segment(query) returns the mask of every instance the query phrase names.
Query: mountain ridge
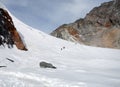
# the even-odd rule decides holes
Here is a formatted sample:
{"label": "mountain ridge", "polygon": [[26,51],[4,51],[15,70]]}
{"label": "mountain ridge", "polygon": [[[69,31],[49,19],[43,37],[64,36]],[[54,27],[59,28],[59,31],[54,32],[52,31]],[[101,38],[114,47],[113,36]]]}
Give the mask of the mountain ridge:
{"label": "mountain ridge", "polygon": [[87,45],[92,46],[102,47],[109,48],[115,48],[120,49],[120,15],[120,10],[119,6],[120,2],[119,0],[112,0],[114,1],[106,2],[104,3],[99,6],[92,9],[85,17],[86,18],[81,18],[77,20],[73,23],[67,24],[65,24],[59,27],[51,33],[51,35],[66,40],[74,42],[78,42],[78,43]]}

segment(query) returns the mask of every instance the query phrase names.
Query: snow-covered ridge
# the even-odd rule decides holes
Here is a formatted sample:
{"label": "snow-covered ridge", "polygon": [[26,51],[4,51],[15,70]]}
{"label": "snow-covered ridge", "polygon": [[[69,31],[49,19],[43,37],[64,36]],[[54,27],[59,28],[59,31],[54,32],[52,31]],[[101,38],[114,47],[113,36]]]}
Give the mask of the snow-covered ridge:
{"label": "snow-covered ridge", "polygon": [[[120,50],[109,49],[92,47],[76,44],[78,43],[73,43],[62,40],[48,35],[42,32],[31,27],[26,25],[20,21],[11,14],[15,27],[16,27],[24,41],[25,41],[26,45],[29,50],[27,51],[23,51],[19,50],[16,48],[11,49],[0,47],[0,66],[7,66],[5,67],[1,67],[0,70],[0,87],[119,87],[120,83],[120,74],[119,76],[120,70]],[[39,67],[40,60],[41,61],[46,61],[51,63],[55,65],[57,68],[56,70],[50,69],[44,69]],[[11,62],[5,58],[8,58],[14,60],[14,62]],[[61,50],[64,46],[65,48]]]}

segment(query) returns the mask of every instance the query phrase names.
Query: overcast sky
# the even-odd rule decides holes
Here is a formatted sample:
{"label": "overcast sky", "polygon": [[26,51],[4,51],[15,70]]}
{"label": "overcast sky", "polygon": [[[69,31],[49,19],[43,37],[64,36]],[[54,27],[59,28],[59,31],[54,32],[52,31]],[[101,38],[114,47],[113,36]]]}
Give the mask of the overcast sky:
{"label": "overcast sky", "polygon": [[110,1],[112,0],[1,0],[9,10],[12,14],[22,21],[30,26],[38,29],[44,32],[49,33],[56,29],[59,26],[66,23],[70,23],[75,21],[76,20],[80,18],[83,18],[93,7],[98,6],[102,3],[105,2]]}

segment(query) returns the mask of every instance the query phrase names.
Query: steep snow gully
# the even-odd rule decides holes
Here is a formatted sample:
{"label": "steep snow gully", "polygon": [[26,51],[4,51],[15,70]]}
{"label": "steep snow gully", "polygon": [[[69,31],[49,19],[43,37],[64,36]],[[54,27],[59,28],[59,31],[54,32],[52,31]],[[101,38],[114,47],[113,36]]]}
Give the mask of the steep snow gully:
{"label": "steep snow gully", "polygon": [[[30,27],[26,25],[17,19],[12,15],[11,15],[14,24],[17,30],[26,44],[28,51],[24,51],[18,50],[15,45],[14,48],[10,49],[9,48],[0,46],[0,66],[7,66],[5,67],[1,67],[0,70],[0,87],[120,87],[120,50],[102,48],[92,47],[76,44],[78,43],[73,43],[69,42],[53,37],[33,28]],[[40,68],[39,64],[41,61],[45,61],[49,62],[53,64],[58,68],[56,69],[48,69]],[[8,58],[15,61],[13,62],[9,61],[7,58]],[[60,49],[64,47],[64,49]]]}

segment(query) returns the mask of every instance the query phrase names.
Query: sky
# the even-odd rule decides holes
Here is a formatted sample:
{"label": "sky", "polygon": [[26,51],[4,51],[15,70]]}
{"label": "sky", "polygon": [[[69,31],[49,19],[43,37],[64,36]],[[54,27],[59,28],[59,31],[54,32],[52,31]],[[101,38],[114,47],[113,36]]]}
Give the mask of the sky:
{"label": "sky", "polygon": [[26,24],[32,27],[40,30],[46,33],[50,33],[58,27],[63,24],[67,24],[76,21],[77,19],[84,18],[87,13],[95,7],[100,5],[100,4],[104,2],[110,1],[112,0],[0,0],[8,9],[13,15]]}

